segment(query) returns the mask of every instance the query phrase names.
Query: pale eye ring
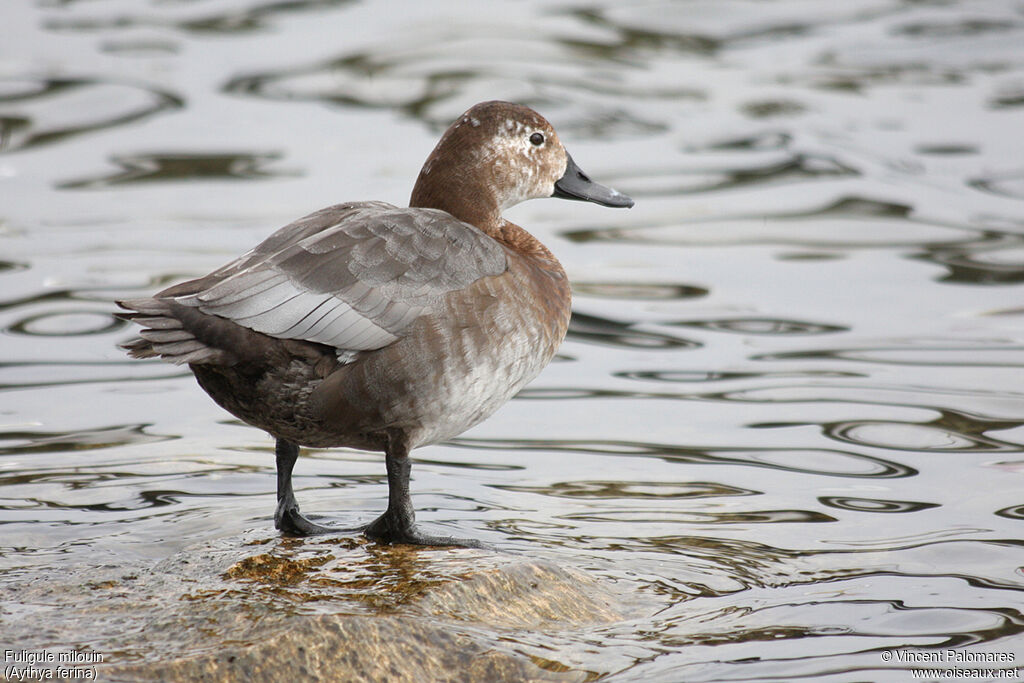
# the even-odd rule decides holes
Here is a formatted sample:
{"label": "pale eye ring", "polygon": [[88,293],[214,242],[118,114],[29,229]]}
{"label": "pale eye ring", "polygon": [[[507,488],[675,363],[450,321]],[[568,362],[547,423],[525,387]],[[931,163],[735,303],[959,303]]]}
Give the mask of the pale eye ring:
{"label": "pale eye ring", "polygon": [[539,146],[543,144],[545,140],[544,134],[536,132],[531,135],[529,139],[531,143],[535,146]]}

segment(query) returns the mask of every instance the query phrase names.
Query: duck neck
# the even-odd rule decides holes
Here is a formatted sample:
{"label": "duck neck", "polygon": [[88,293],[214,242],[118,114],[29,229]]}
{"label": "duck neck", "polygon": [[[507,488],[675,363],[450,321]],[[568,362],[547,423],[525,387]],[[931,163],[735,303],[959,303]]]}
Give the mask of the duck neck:
{"label": "duck neck", "polygon": [[434,168],[431,174],[431,158],[421,172],[414,187],[410,200],[410,207],[439,209],[447,212],[459,220],[475,226],[490,236],[499,239],[500,226],[502,222],[499,206],[493,190],[488,188],[470,173],[453,173]]}
{"label": "duck neck", "polygon": [[553,270],[561,270],[561,266],[551,252],[538,240],[526,230],[502,218],[501,209],[494,190],[481,180],[488,175],[464,171],[460,173],[435,165],[433,154],[421,171],[410,198],[410,207],[439,209],[447,212],[457,219],[475,226],[489,236],[518,253],[551,262]]}

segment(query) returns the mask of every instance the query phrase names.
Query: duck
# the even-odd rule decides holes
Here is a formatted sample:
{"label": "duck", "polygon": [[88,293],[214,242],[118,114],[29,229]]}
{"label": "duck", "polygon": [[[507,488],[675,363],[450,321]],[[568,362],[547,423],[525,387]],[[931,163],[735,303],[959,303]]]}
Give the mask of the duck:
{"label": "duck", "polygon": [[[284,537],[358,531],[374,542],[426,546],[477,546],[477,541],[427,533],[417,525],[410,492],[411,450],[451,439],[486,419],[537,376],[552,359],[568,330],[572,294],[565,270],[551,251],[527,230],[501,217],[503,211],[525,200],[553,197],[627,209],[635,204],[628,196],[591,180],[568,154],[551,124],[532,108],[511,102],[489,101],[471,107],[448,127],[420,170],[406,208],[379,201],[346,202],[321,209],[282,227],[246,253],[205,276],[168,287],[150,297],[119,300],[117,317],[141,326],[138,337],[122,345],[131,357],[187,365],[204,391],[228,413],[274,437],[277,478],[276,528]],[[290,481],[301,447],[362,449],[384,453],[388,487],[388,508],[369,524],[351,529],[322,525],[302,515]]]}

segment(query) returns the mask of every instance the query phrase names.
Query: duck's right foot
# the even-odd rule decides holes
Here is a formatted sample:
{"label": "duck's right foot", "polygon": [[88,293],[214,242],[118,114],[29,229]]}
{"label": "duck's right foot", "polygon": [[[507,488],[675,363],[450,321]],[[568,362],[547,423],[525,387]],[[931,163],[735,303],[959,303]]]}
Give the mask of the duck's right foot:
{"label": "duck's right foot", "polygon": [[300,537],[333,533],[352,533],[363,530],[361,528],[344,528],[324,526],[311,521],[302,515],[297,506],[279,506],[275,514],[275,526],[284,536]]}

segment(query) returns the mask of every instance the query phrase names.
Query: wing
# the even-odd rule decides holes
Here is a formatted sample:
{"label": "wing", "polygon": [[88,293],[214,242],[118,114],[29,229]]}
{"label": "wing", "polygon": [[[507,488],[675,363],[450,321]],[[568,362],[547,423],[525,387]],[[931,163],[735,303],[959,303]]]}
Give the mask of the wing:
{"label": "wing", "polygon": [[201,279],[163,291],[155,299],[169,299],[273,337],[317,342],[343,350],[372,350],[392,343],[412,321],[430,310],[447,293],[465,287],[483,277],[498,275],[508,269],[504,247],[474,227],[440,210],[416,208],[398,208],[380,201],[331,206],[284,227],[245,255]]}

